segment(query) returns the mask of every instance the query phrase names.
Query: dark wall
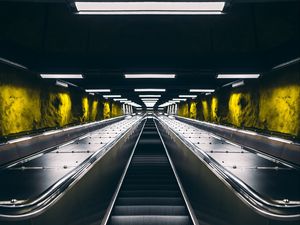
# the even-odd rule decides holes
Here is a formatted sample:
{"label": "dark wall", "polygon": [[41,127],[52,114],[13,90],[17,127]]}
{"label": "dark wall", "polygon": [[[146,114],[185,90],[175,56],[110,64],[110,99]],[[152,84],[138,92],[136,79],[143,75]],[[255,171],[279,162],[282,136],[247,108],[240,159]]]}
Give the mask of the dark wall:
{"label": "dark wall", "polygon": [[225,87],[218,90],[211,96],[200,95],[203,96],[193,102],[180,104],[178,114],[185,117],[196,118],[200,120],[222,124],[233,125],[237,127],[250,128],[268,132],[276,132],[293,136],[300,137],[300,64],[290,66],[290,67],[265,74],[258,80],[246,80],[246,85],[237,88]]}
{"label": "dark wall", "polygon": [[86,95],[83,90],[74,88],[66,88],[55,86],[53,81],[48,81],[40,79],[37,75],[29,72],[13,68],[6,65],[0,64],[0,136],[8,135],[26,131],[32,131],[37,129],[57,127],[61,127],[72,124],[77,124],[95,121],[117,116],[122,115],[121,105],[102,100],[97,96]]}

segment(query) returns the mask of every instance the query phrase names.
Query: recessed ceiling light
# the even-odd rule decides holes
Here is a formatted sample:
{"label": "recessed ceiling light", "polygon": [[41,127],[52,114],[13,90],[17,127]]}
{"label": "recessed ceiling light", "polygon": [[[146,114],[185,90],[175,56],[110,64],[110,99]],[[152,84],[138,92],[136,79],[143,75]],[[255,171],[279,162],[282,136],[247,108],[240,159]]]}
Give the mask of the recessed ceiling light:
{"label": "recessed ceiling light", "polygon": [[82,74],[40,74],[41,77],[45,79],[83,79],[83,78]]}
{"label": "recessed ceiling light", "polygon": [[225,2],[156,2],[151,2],[75,2],[76,8],[79,14],[94,14],[99,15],[116,14],[120,15],[132,14],[136,15],[143,14],[155,15],[156,14],[169,14],[180,15],[189,14],[193,15],[208,14],[222,14],[225,4]]}
{"label": "recessed ceiling light", "polygon": [[292,60],[282,63],[272,68],[273,69],[277,69],[285,67],[289,65],[290,65],[300,62],[300,57],[296,58]]}
{"label": "recessed ceiling light", "polygon": [[260,74],[218,74],[217,79],[256,79],[260,77]]}
{"label": "recessed ceiling light", "polygon": [[129,99],[123,98],[115,98],[112,100],[117,101],[127,101]]}
{"label": "recessed ceiling light", "polygon": [[200,92],[203,93],[212,92],[216,91],[213,89],[190,89],[190,92]]}
{"label": "recessed ceiling light", "polygon": [[186,101],[188,99],[184,98],[173,98],[174,101]]}
{"label": "recessed ceiling light", "polygon": [[158,101],[160,99],[156,98],[143,98],[140,100],[145,101]]}
{"label": "recessed ceiling light", "polygon": [[239,81],[232,84],[232,88],[233,87],[243,86],[244,85],[244,81],[242,80],[243,81]]}
{"label": "recessed ceiling light", "polygon": [[176,75],[174,74],[125,74],[125,78],[135,78],[139,79],[140,77],[140,79],[145,78],[166,78],[164,79],[169,78],[175,78]]}
{"label": "recessed ceiling light", "polygon": [[9,65],[23,69],[27,70],[28,68],[23,65],[20,64],[9,60],[4,58],[0,57],[0,62],[2,62]]}
{"label": "recessed ceiling light", "polygon": [[59,86],[64,87],[68,87],[68,84],[60,81],[56,81],[56,85]]}
{"label": "recessed ceiling light", "polygon": [[122,96],[120,95],[103,95],[104,98],[119,98]]}
{"label": "recessed ceiling light", "polygon": [[109,89],[85,89],[86,92],[91,92],[98,93],[101,92],[99,93],[104,92],[111,92],[111,90]]}
{"label": "recessed ceiling light", "polygon": [[196,95],[179,95],[179,98],[195,98],[198,96]]}
{"label": "recessed ceiling light", "polygon": [[135,92],[164,92],[167,90],[165,89],[134,89]]}
{"label": "recessed ceiling light", "polygon": [[139,95],[140,98],[146,97],[147,99],[147,97],[154,98],[158,98],[162,96],[160,95]]}

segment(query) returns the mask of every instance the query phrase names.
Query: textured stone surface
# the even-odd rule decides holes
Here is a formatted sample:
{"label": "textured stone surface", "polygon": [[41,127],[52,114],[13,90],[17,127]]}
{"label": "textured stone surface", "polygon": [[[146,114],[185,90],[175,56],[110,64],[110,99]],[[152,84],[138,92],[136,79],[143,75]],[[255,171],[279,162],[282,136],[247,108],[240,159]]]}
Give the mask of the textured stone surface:
{"label": "textured stone surface", "polygon": [[[250,82],[246,81],[246,85],[238,88],[222,89],[210,96],[205,96],[198,100],[196,116],[197,119],[216,123],[232,125],[238,127],[259,129],[263,132],[275,132],[300,137],[300,64],[285,69],[279,70],[266,75],[259,80]],[[190,101],[189,106],[180,103],[178,113],[182,116],[193,118],[195,113],[191,113],[192,107],[195,103]]]}
{"label": "textured stone surface", "polygon": [[55,86],[53,83],[39,79],[35,75],[0,65],[0,136],[12,134],[44,128],[61,127],[72,124],[84,123],[122,115],[122,111],[121,106],[116,103],[102,102],[94,96],[87,96],[86,93],[82,93],[78,90],[73,90]]}

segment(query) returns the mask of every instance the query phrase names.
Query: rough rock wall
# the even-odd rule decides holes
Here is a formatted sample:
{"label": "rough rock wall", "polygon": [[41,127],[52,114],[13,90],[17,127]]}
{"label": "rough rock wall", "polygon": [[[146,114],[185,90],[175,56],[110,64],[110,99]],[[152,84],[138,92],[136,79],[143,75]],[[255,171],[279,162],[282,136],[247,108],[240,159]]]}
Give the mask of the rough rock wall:
{"label": "rough rock wall", "polygon": [[4,136],[26,131],[32,131],[37,129],[57,127],[62,127],[67,125],[84,123],[122,115],[121,106],[116,103],[112,104],[109,102],[98,99],[94,96],[87,95],[78,89],[64,88],[53,85],[53,82],[40,79],[37,75],[11,68],[5,65],[0,65],[0,136]]}
{"label": "rough rock wall", "polygon": [[[285,69],[283,69],[266,74],[261,79],[254,81],[246,81],[246,85],[238,88],[222,89],[210,96],[204,96],[198,100],[196,118],[202,120],[217,123],[231,125],[238,127],[257,129],[263,132],[276,132],[293,136],[300,137],[300,63]],[[180,104],[178,111],[179,115],[192,118],[189,112],[184,114],[180,112],[187,110],[185,105]],[[193,103],[189,103],[191,108]]]}

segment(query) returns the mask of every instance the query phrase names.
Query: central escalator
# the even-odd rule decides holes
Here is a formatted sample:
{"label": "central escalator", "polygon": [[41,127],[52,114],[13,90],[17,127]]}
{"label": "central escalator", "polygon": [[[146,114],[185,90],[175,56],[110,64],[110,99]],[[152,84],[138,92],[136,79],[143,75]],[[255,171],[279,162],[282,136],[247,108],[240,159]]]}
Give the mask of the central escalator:
{"label": "central escalator", "polygon": [[152,225],[156,224],[165,225],[189,225],[193,223],[183,196],[180,189],[163,145],[153,119],[148,117],[125,176],[116,198],[107,224],[114,225]]}

